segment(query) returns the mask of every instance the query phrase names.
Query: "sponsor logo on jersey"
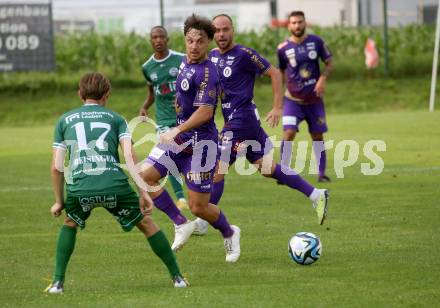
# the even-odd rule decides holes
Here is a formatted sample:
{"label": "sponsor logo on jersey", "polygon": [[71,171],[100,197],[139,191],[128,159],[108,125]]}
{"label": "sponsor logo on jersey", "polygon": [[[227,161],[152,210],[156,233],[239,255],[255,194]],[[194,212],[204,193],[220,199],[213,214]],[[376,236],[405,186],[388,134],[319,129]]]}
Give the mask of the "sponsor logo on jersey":
{"label": "sponsor logo on jersey", "polygon": [[286,56],[288,56],[292,54],[294,55],[295,53],[295,49],[293,48],[289,49],[288,48],[285,52]]}
{"label": "sponsor logo on jersey", "polygon": [[209,180],[212,178],[212,174],[210,171],[206,172],[195,172],[191,171],[186,174],[187,179],[192,182],[197,182]]}
{"label": "sponsor logo on jersey", "polygon": [[153,81],[157,81],[158,80],[158,76],[156,72],[155,72],[150,75],[150,79]]}
{"label": "sponsor logo on jersey", "polygon": [[219,60],[217,57],[211,57],[211,62],[216,63],[214,64],[218,63],[218,59]]}
{"label": "sponsor logo on jersey", "polygon": [[181,85],[180,85],[182,89],[182,90],[187,91],[189,88],[189,83],[187,79],[186,78],[181,81]]}
{"label": "sponsor logo on jersey", "polygon": [[211,90],[208,92],[208,96],[212,98],[215,98],[217,93],[216,94],[216,90]]}
{"label": "sponsor logo on jersey", "polygon": [[111,208],[115,208],[117,206],[117,202],[116,195],[98,195],[100,196],[95,196],[79,197],[79,203],[85,213],[97,207]]}
{"label": "sponsor logo on jersey", "polygon": [[230,77],[232,73],[232,69],[231,68],[227,66],[228,67],[225,67],[223,71],[223,75],[226,77]]}
{"label": "sponsor logo on jersey", "polygon": [[65,118],[66,124],[67,124],[71,122],[75,119],[80,119],[80,115],[79,113],[75,113],[71,115],[70,115]]}
{"label": "sponsor logo on jersey", "polygon": [[171,69],[170,67],[169,74],[170,76],[175,77],[178,75],[178,68],[174,67],[172,67]]}
{"label": "sponsor logo on jersey", "polygon": [[311,60],[315,60],[317,57],[317,52],[315,50],[311,50],[310,52],[309,50],[308,56]]}
{"label": "sponsor logo on jersey", "polygon": [[236,58],[233,56],[227,56],[227,59],[229,60],[233,60]]}

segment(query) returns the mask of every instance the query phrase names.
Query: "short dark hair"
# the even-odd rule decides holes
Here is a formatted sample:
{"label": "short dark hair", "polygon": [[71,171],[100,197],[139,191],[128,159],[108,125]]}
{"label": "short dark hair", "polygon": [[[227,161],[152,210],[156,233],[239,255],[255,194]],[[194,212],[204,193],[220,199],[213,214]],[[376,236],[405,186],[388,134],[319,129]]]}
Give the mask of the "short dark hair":
{"label": "short dark hair", "polygon": [[296,17],[300,16],[304,18],[305,20],[305,15],[303,11],[292,11],[288,16],[289,20],[291,16],[292,17]]}
{"label": "short dark hair", "polygon": [[187,33],[192,29],[200,30],[205,32],[210,40],[212,40],[216,31],[216,30],[211,21],[208,19],[204,17],[193,14],[185,20],[184,27],[184,35],[186,36]]}
{"label": "short dark hair", "polygon": [[212,20],[214,21],[216,18],[221,17],[226,17],[230,22],[232,26],[233,24],[233,22],[231,17],[227,14],[221,13],[223,14],[219,14],[213,17]]}
{"label": "short dark hair", "polygon": [[102,98],[105,94],[111,90],[111,85],[109,80],[105,76],[100,73],[96,72],[92,72],[86,74],[82,76],[79,82],[79,89],[80,95],[83,100],[90,99],[98,100]]}
{"label": "short dark hair", "polygon": [[163,30],[164,31],[166,36],[168,36],[168,32],[167,32],[166,28],[160,25],[159,25],[152,27],[150,30],[150,37],[151,35],[151,34],[154,30],[159,29]]}

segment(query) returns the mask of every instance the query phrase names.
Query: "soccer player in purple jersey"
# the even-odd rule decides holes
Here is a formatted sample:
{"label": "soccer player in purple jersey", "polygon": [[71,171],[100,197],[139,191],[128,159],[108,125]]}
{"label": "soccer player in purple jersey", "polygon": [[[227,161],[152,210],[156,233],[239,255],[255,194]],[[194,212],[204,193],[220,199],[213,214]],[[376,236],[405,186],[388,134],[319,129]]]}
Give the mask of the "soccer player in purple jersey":
{"label": "soccer player in purple jersey", "polygon": [[[287,84],[287,89],[284,98],[284,106],[282,122],[284,131],[283,136],[283,141],[293,141],[298,130],[299,125],[304,119],[308,124],[309,130],[313,143],[313,148],[318,164],[319,173],[318,182],[326,182],[330,181],[329,177],[325,175],[326,165],[326,155],[324,143],[323,133],[327,132],[327,128],[323,98],[326,86],[326,81],[333,67],[332,62],[332,56],[323,40],[319,37],[315,35],[306,34],[306,23],[303,11],[294,11],[289,15],[288,24],[288,28],[292,35],[291,37],[279,45],[277,51],[279,63],[279,67],[283,75],[283,79]],[[325,63],[325,68],[321,75],[319,65],[319,58]]]}
{"label": "soccer player in purple jersey", "polygon": [[[188,190],[189,206],[193,214],[209,222],[214,228],[219,230],[223,236],[227,262],[236,262],[240,255],[240,229],[236,226],[230,225],[225,215],[214,205],[209,203],[218,149],[218,133],[214,120],[214,113],[219,92],[219,81],[216,66],[207,59],[208,47],[216,30],[209,19],[193,15],[185,21],[184,28],[186,55],[183,59],[176,82],[176,96],[177,126],[160,135],[160,144],[152,150],[147,160],[147,166],[142,175],[145,181],[151,186],[159,187],[159,180],[175,167],[179,172],[184,174]],[[149,192],[156,207],[177,209],[168,193],[161,188],[154,192]],[[185,224],[190,226],[179,239],[178,245],[173,245],[174,250],[180,250],[195,229],[195,223],[189,222]],[[176,212],[177,216],[182,214]]]}
{"label": "soccer player in purple jersey", "polygon": [[[235,162],[237,155],[241,155],[245,150],[247,160],[256,166],[265,177],[271,177],[292,188],[298,190],[311,199],[317,212],[319,225],[323,223],[326,214],[328,197],[327,190],[316,189],[303,179],[290,168],[283,166],[283,171],[281,166],[271,161],[269,166],[263,158],[274,148],[268,136],[261,126],[257,110],[253,101],[253,92],[256,75],[265,75],[271,77],[273,93],[273,108],[265,119],[272,128],[277,125],[281,115],[282,104],[281,93],[281,76],[279,71],[253,49],[234,43],[233,38],[234,31],[231,18],[227,15],[221,14],[213,18],[213,23],[216,29],[214,38],[218,47],[210,52],[209,56],[211,61],[216,65],[219,75],[222,92],[221,99],[223,116],[225,124],[221,134],[220,144],[221,154],[214,180],[214,186],[211,196],[210,203],[218,205],[224,189],[224,179],[227,169]],[[196,222],[198,226],[205,224],[197,218]]]}

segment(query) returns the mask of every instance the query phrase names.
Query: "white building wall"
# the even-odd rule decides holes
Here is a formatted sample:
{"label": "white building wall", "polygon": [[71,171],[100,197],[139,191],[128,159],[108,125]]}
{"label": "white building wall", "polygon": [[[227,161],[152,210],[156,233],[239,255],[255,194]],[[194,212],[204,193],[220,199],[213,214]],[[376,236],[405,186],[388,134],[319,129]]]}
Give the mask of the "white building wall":
{"label": "white building wall", "polygon": [[308,23],[312,25],[327,26],[341,25],[352,26],[357,24],[357,0],[278,0],[278,19],[286,19],[287,16],[291,11],[298,10],[304,11]]}

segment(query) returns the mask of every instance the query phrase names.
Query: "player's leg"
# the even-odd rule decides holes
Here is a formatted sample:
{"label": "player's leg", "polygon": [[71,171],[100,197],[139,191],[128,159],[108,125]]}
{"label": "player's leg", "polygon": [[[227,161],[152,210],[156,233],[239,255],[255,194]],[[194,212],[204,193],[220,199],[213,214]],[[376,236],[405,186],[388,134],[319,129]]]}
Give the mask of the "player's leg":
{"label": "player's leg", "polygon": [[155,254],[159,257],[166,266],[168,270],[173,281],[175,287],[185,287],[189,285],[187,281],[183,277],[174,254],[168,241],[164,233],[157,225],[150,216],[146,215],[137,225],[138,229],[145,235],[151,248]]}
{"label": "player's leg", "polygon": [[55,269],[52,282],[45,290],[45,292],[53,294],[62,293],[64,290],[64,283],[66,270],[71,256],[74,250],[76,240],[77,228],[79,225],[82,230],[85,226],[85,222],[90,214],[90,210],[86,211],[79,205],[78,197],[74,197],[67,195],[64,206],[67,216],[64,221],[64,223],[60,229],[56,249],[56,258]]}
{"label": "player's leg", "polygon": [[[184,209],[188,209],[187,201],[186,201],[182,186],[178,179],[172,175],[168,173],[168,179],[170,182],[175,195],[177,199],[177,207],[182,210]],[[158,127],[157,128],[157,136],[159,140],[161,134],[168,132],[171,128],[175,126],[176,125],[169,125],[169,123],[159,123]]]}
{"label": "player's leg", "polygon": [[174,164],[174,166],[168,166],[168,168],[177,167],[175,164],[179,162],[177,158],[175,163],[164,151],[157,147],[152,150],[150,155],[142,167],[142,171],[141,175],[145,182],[151,187],[158,187],[152,191],[148,191],[153,201],[155,206],[167,215],[174,223],[174,240],[171,247],[175,252],[184,245],[194,231],[195,223],[187,219],[177,207],[174,203],[167,191],[159,186],[160,185],[159,180],[168,174],[169,170],[165,167],[169,164]]}
{"label": "player's leg", "polygon": [[160,187],[160,181],[168,172],[166,168],[160,164],[156,162],[152,161],[148,161],[143,164],[142,169],[141,176],[146,183],[151,187],[157,187],[157,190],[149,191],[149,193],[156,207],[163,212],[173,221],[176,226],[182,225],[188,222],[188,220],[181,212],[177,207],[169,194],[166,190]]}
{"label": "player's leg", "polygon": [[193,190],[190,188],[188,193],[189,199],[189,206],[192,213],[196,216],[206,221],[214,228],[220,231],[224,239],[224,244],[226,252],[226,262],[237,262],[240,256],[240,228],[229,224],[227,218],[219,208],[213,204],[209,203],[210,197],[210,192],[201,192],[200,189]]}
{"label": "player's leg", "polygon": [[168,179],[170,182],[173,189],[175,195],[177,199],[177,205],[179,209],[188,209],[187,200],[186,202],[185,196],[183,191],[183,187],[179,181],[174,176],[170,175],[169,174]]}
{"label": "player's leg", "polygon": [[313,149],[318,167],[319,174],[318,175],[318,182],[329,182],[330,178],[325,174],[327,158],[326,160],[326,154],[323,134],[328,130],[326,122],[326,116],[325,111],[324,104],[321,99],[320,101],[311,105],[305,107],[306,120],[308,124],[309,128],[309,132],[311,136],[313,145]]}
{"label": "player's leg", "polygon": [[[205,151],[205,147],[200,147],[199,149],[195,148],[192,156],[186,156],[185,160],[182,160],[180,169],[184,175],[188,189],[189,205],[191,212],[196,216],[208,222],[214,228],[220,231],[224,239],[224,243],[226,251],[226,262],[235,262],[239,259],[240,253],[240,229],[236,226],[231,226],[223,212],[216,206],[210,203],[213,177],[217,165],[216,160],[219,156],[213,155],[211,150]],[[217,155],[217,144],[213,144],[214,151]],[[205,162],[201,168],[201,162]]]}
{"label": "player's leg", "polygon": [[[328,196],[327,190],[315,188],[287,165],[283,165],[275,163],[269,154],[273,146],[268,136],[261,127],[255,139],[261,144],[264,144],[264,148],[259,151],[248,152],[246,155],[247,159],[255,165],[262,174],[264,176],[274,178],[279,182],[291,188],[299,191],[311,200],[313,206],[316,210],[318,217],[318,223],[322,224],[325,218],[327,212]],[[266,170],[268,166],[270,166],[270,170]]]}
{"label": "player's leg", "polygon": [[[283,115],[282,120],[283,130],[283,134],[280,151],[281,163],[284,165],[288,166],[290,162],[289,159],[291,154],[292,148],[291,146],[287,146],[287,142],[291,142],[295,139],[296,135],[299,130],[299,124],[303,120],[305,116],[302,109],[302,106],[296,102],[285,97],[284,96],[283,103]],[[278,184],[283,184],[279,181],[277,181]]]}
{"label": "player's leg", "polygon": [[[234,136],[234,132],[223,129],[220,135],[219,146],[220,151],[218,160],[216,164],[209,203],[218,206],[219,203],[224,191],[224,178],[227,173],[230,166],[235,162],[237,155],[237,151],[235,146],[237,142],[236,138],[238,134],[237,132]],[[206,220],[198,217],[195,221],[196,226],[193,235],[204,235],[207,233],[209,224]]]}

